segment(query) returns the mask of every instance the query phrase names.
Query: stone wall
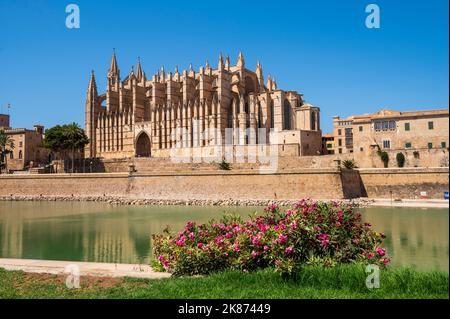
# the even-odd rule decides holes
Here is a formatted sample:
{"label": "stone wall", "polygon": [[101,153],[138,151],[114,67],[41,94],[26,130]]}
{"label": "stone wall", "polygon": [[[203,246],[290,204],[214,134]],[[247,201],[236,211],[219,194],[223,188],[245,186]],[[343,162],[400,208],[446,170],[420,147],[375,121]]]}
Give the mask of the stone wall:
{"label": "stone wall", "polygon": [[256,171],[249,170],[231,171],[201,170],[195,171],[132,173],[57,174],[27,175],[0,175],[0,196],[105,196],[153,199],[190,200],[196,199],[211,200],[235,199],[240,200],[257,200],[286,199],[293,200],[301,198],[328,199],[336,199],[362,197],[377,198],[401,198],[408,199],[419,198],[422,192],[427,192],[427,197],[442,199],[444,191],[448,191],[449,168],[419,169],[363,169],[355,170],[317,169],[285,170],[281,173],[269,174],[260,174]]}
{"label": "stone wall", "polygon": [[309,197],[322,199],[343,198],[340,174],[338,170],[328,169],[326,170],[306,170],[287,172],[280,174],[260,174],[253,172],[191,172],[134,174],[120,173],[86,174],[24,175],[0,176],[0,196],[20,195],[41,196],[120,196],[140,198],[165,199],[255,199],[296,199]]}
{"label": "stone wall", "polygon": [[388,168],[386,169],[358,169],[359,173],[364,190],[369,198],[394,198],[413,199],[420,198],[422,192],[426,192],[429,198],[439,199],[443,199],[443,193],[449,190],[449,168]]}

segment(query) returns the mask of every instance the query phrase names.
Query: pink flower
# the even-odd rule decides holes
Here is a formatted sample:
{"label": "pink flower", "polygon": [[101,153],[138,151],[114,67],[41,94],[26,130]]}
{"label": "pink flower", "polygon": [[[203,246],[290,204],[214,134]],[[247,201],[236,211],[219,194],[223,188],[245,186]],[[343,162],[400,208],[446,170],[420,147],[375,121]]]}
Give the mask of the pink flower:
{"label": "pink flower", "polygon": [[269,225],[265,224],[259,224],[258,227],[263,233],[267,232],[268,228],[269,230]]}
{"label": "pink flower", "polygon": [[240,252],[240,248],[239,244],[236,243],[232,246],[234,247],[234,251],[236,252]]}
{"label": "pink flower", "polygon": [[202,248],[204,244],[200,242],[200,243],[197,244],[197,247],[201,249]]}
{"label": "pink flower", "polygon": [[238,225],[239,226],[235,226],[233,229],[234,232],[236,233],[240,233],[242,230],[242,228]]}
{"label": "pink flower", "polygon": [[285,253],[288,254],[289,254],[293,253],[294,249],[291,245],[289,248],[288,246],[285,250]]}
{"label": "pink flower", "polygon": [[370,260],[372,260],[375,256],[375,254],[371,252],[367,254],[367,258]]}
{"label": "pink flower", "polygon": [[165,259],[165,257],[161,255],[160,257],[159,255],[159,260],[163,265],[164,268],[168,269],[170,267],[170,263]]}
{"label": "pink flower", "polygon": [[176,245],[180,247],[184,246],[185,244],[186,238],[185,236],[181,236],[180,238],[176,240]]}
{"label": "pink flower", "polygon": [[322,246],[325,250],[328,246],[330,241],[328,239],[326,240],[322,240],[321,243],[321,248]]}
{"label": "pink flower", "polygon": [[268,251],[269,250],[269,246],[265,245],[263,248],[264,251]]}
{"label": "pink flower", "polygon": [[325,250],[327,248],[330,242],[329,238],[328,240],[328,235],[323,233],[322,233],[318,235],[318,238],[321,242],[321,248],[322,246]]}
{"label": "pink flower", "polygon": [[328,235],[324,233],[322,233],[318,235],[318,239],[321,240],[326,240],[328,239]]}
{"label": "pink flower", "polygon": [[252,240],[252,244],[256,246],[262,245],[261,244],[261,242],[259,238],[257,237],[253,237]]}
{"label": "pink flower", "polygon": [[194,225],[195,224],[191,221],[189,221],[188,223],[187,221],[186,228],[188,229],[192,228]]}
{"label": "pink flower", "polygon": [[280,234],[278,238],[278,243],[282,244],[286,243],[286,242],[288,238],[288,236],[283,234]]}
{"label": "pink flower", "polygon": [[383,261],[384,265],[387,266],[390,264],[390,259],[388,258],[384,258]]}
{"label": "pink flower", "polygon": [[386,250],[382,248],[377,248],[376,251],[378,254],[378,255],[382,257],[385,256]]}
{"label": "pink flower", "polygon": [[260,253],[255,251],[251,251],[253,252],[251,254],[254,259],[258,257]]}
{"label": "pink flower", "polygon": [[195,239],[195,234],[191,232],[189,235],[190,239],[193,240]]}
{"label": "pink flower", "polygon": [[297,221],[295,219],[290,225],[292,229],[292,230],[296,230],[298,227]]}

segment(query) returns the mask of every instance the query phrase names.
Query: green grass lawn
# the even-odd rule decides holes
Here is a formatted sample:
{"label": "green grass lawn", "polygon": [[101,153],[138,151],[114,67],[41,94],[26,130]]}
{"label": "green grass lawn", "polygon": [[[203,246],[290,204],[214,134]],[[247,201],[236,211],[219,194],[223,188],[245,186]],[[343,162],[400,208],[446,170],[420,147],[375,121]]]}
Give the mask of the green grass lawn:
{"label": "green grass lawn", "polygon": [[421,272],[410,269],[390,269],[381,271],[380,288],[370,290],[365,286],[366,274],[363,267],[359,265],[347,265],[328,269],[309,267],[303,268],[296,280],[290,279],[283,279],[271,270],[264,270],[252,273],[228,272],[219,273],[203,277],[171,278],[159,280],[154,280],[123,278],[118,279],[106,278],[81,277],[81,289],[67,289],[65,285],[65,277],[61,276],[42,274],[28,274],[17,271],[6,271],[0,268],[0,298],[156,298],[168,299],[215,298],[233,299],[246,298],[396,298],[448,298],[449,278],[448,274],[443,272]]}

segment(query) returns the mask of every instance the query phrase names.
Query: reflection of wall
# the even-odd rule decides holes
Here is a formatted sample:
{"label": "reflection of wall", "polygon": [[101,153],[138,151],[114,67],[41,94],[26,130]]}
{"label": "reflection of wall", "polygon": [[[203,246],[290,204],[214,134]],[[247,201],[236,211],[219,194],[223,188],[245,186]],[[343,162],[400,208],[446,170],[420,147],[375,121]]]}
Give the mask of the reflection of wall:
{"label": "reflection of wall", "polygon": [[[115,207],[108,205],[95,203],[39,202],[0,202],[0,257],[37,259],[87,261],[118,263],[148,263],[151,255],[151,235],[160,233],[168,224],[173,232],[182,229],[188,220],[194,220],[200,222],[207,222],[210,218],[221,216],[224,208],[196,207]],[[252,208],[247,207],[243,209],[229,209],[246,217]]]}
{"label": "reflection of wall", "polygon": [[[168,224],[173,232],[180,231],[188,220],[193,220],[199,223],[205,222],[212,218],[218,220],[225,211],[238,214],[245,218],[254,211],[262,209],[247,207],[178,207],[174,206],[162,207],[115,207],[104,204],[92,203],[41,202],[0,202],[0,257],[90,261],[128,263],[148,263],[151,251],[150,240],[151,234],[161,233]],[[438,267],[443,270],[448,269],[449,219],[447,210],[426,210],[403,208],[368,208],[363,210],[364,219],[372,224],[375,230],[385,232],[387,236],[384,246],[388,247],[388,252],[393,258],[393,265],[419,265],[423,268]]]}
{"label": "reflection of wall", "polygon": [[393,265],[416,265],[425,269],[438,268],[442,270],[448,270],[449,262],[449,223],[448,210],[425,210],[404,208],[388,209],[382,209],[370,208],[363,211],[364,219],[372,224],[375,230],[384,232],[387,236],[385,243],[392,258]]}

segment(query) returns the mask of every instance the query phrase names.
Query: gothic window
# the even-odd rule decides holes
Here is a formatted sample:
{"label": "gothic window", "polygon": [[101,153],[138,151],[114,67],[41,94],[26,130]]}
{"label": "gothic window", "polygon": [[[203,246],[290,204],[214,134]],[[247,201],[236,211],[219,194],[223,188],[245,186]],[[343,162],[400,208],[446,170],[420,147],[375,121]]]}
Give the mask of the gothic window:
{"label": "gothic window", "polygon": [[22,150],[20,150],[18,155],[18,159],[21,160],[23,156]]}
{"label": "gothic window", "polygon": [[255,92],[255,84],[252,78],[248,76],[245,79],[245,90],[247,94],[250,93]]}
{"label": "gothic window", "polygon": [[272,100],[270,103],[270,128],[274,128],[274,104]]}
{"label": "gothic window", "polygon": [[290,130],[291,128],[291,108],[290,104],[288,100],[285,100],[284,104],[283,121],[283,129],[286,130]]}
{"label": "gothic window", "polygon": [[10,154],[10,159],[14,159],[14,153],[11,149]]}
{"label": "gothic window", "polygon": [[258,127],[261,128],[265,127],[263,121],[262,109],[260,104],[258,102],[258,107],[257,105],[258,111]]}

